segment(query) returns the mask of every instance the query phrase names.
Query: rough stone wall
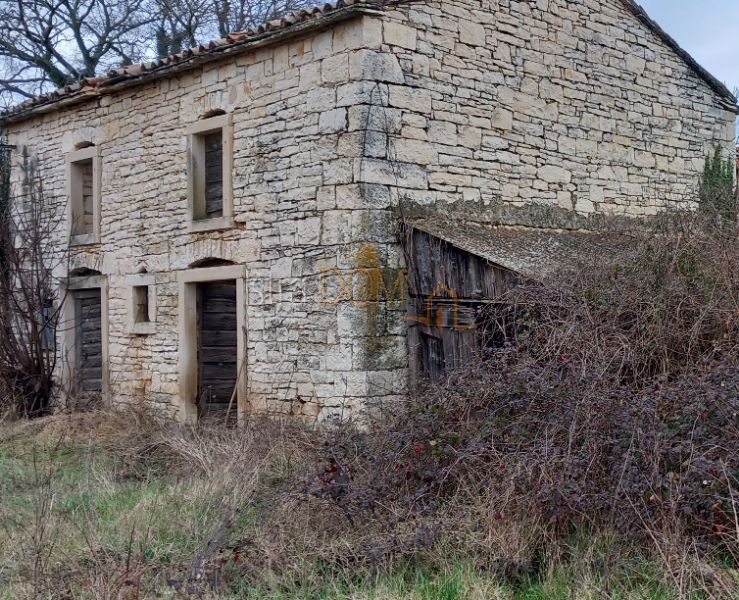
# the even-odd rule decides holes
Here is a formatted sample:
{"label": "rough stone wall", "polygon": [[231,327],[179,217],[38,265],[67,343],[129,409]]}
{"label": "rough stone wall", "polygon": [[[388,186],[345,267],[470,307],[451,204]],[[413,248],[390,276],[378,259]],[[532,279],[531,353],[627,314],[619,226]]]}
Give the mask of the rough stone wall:
{"label": "rough stone wall", "polygon": [[[354,269],[396,269],[401,261],[396,250],[381,245],[393,236],[390,221],[378,222],[358,192],[355,182],[362,142],[361,111],[353,109],[365,92],[365,69],[375,68],[366,49],[380,42],[379,20],[360,17],[293,41],[241,55],[69,108],[55,111],[9,127],[10,142],[24,147],[41,165],[47,190],[59,207],[65,203],[65,155],[83,140],[100,147],[102,166],[102,212],[100,245],[73,249],[70,270],[83,267],[101,271],[109,280],[110,393],[116,402],[147,401],[175,414],[178,389],[178,274],[197,261],[215,258],[246,265],[248,294],[247,311],[248,396],[252,409],[322,418],[361,407],[373,386],[372,397],[392,399],[405,391],[405,347],[402,311],[393,320],[386,317],[393,312],[362,304],[363,273],[350,275]],[[216,108],[233,115],[235,229],[220,232],[188,234],[186,127]],[[133,336],[128,328],[131,291],[125,279],[142,267],[156,275],[157,330],[155,335]],[[358,288],[356,296],[335,288],[340,283]],[[60,227],[58,244],[65,245],[65,227]],[[20,170],[15,169],[15,185],[19,186]]]}
{"label": "rough stone wall", "polygon": [[[366,180],[390,185],[394,202],[411,211],[424,207],[461,213],[461,217],[541,226],[578,227],[612,215],[649,216],[669,207],[692,207],[705,154],[716,144],[733,149],[735,115],[719,106],[719,97],[691,68],[617,0],[448,0],[401,4],[383,20],[383,49],[397,56],[406,83],[386,86],[385,133],[390,133],[390,143],[381,138],[372,149],[374,160],[367,159]],[[388,172],[387,158],[401,163]]]}
{"label": "rough stone wall", "polygon": [[[705,152],[715,144],[733,141],[734,115],[717,107],[716,94],[616,0],[447,0],[401,4],[381,18],[366,16],[279,45],[244,54],[10,126],[9,142],[24,145],[43,167],[47,189],[61,206],[65,201],[65,156],[79,141],[92,141],[102,150],[102,244],[73,251],[71,268],[88,267],[109,276],[110,395],[118,402],[145,400],[174,413],[178,388],[178,274],[199,261],[217,257],[247,266],[248,394],[252,409],[322,418],[363,407],[369,399],[393,401],[406,390],[408,356],[404,307],[396,284],[404,262],[393,228],[399,215],[418,210],[449,211],[469,220],[563,227],[588,226],[596,217],[650,215],[666,207],[690,207]],[[215,108],[233,114],[235,229],[220,232],[188,234],[186,128]],[[134,336],[128,330],[130,291],[125,278],[142,267],[156,275],[157,329],[153,336]]]}

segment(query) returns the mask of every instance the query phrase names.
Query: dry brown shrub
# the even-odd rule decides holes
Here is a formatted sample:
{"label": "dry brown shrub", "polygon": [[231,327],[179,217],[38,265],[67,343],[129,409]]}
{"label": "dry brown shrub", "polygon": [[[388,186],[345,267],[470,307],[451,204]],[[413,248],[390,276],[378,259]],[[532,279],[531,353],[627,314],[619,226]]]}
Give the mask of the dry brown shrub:
{"label": "dry brown shrub", "polygon": [[[255,419],[240,430],[211,426],[185,427],[137,410],[95,415],[58,426],[90,436],[132,470],[159,464],[171,475],[201,479],[203,496],[217,502],[202,522],[204,543],[187,561],[159,567],[154,578],[185,596],[214,597],[237,580],[254,585],[318,582],[353,573],[360,576],[418,563],[443,570],[451,555],[519,584],[546,571],[552,563],[581,565],[584,573],[629,578],[620,548],[640,547],[662,560],[664,581],[684,598],[700,589],[707,597],[728,597],[737,581],[718,565],[739,566],[739,371],[737,315],[739,252],[734,237],[701,215],[660,223],[659,230],[635,239],[633,250],[608,266],[585,265],[550,282],[516,289],[509,300],[516,309],[491,316],[517,335],[510,343],[437,384],[420,388],[408,401],[367,418],[360,429],[349,422],[332,429],[311,429],[293,422]],[[101,561],[97,574],[122,573],[109,561]]]}
{"label": "dry brown shrub", "polygon": [[677,215],[655,223],[655,228],[634,237],[633,248],[607,265],[581,265],[543,283],[522,286],[512,292],[506,309],[490,316],[503,330],[516,332],[509,344],[448,377],[447,381],[418,391],[406,406],[388,411],[365,432],[348,427],[335,431],[322,452],[322,460],[306,482],[305,493],[334,508],[352,526],[357,542],[350,551],[361,559],[382,561],[423,551],[445,538],[461,553],[475,546],[475,560],[488,555],[488,564],[513,575],[538,572],[564,542],[580,532],[611,532],[630,543],[654,546],[654,531],[679,531],[704,561],[717,557],[739,565],[739,528],[735,510],[739,478],[739,328],[739,253],[734,232],[704,215]]}
{"label": "dry brown shrub", "polygon": [[518,349],[540,364],[567,370],[569,375],[604,378],[612,382],[638,386],[649,385],[659,378],[669,378],[683,373],[696,372],[737,353],[739,318],[739,248],[735,231],[707,213],[669,215],[656,220],[645,230],[632,234],[632,244],[618,257],[599,257],[599,262],[588,262],[560,271],[542,284],[523,285],[512,291],[508,300],[514,306],[520,331],[526,331],[517,341]]}

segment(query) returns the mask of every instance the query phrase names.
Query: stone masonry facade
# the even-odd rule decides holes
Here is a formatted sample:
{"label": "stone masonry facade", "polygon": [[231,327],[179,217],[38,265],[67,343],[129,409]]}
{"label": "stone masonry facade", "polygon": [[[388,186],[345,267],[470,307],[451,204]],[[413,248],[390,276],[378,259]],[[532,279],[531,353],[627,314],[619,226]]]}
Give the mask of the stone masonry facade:
{"label": "stone masonry facade", "polygon": [[479,219],[541,226],[542,213],[547,213],[547,223],[570,227],[585,223],[588,216],[605,215],[649,216],[667,208],[693,208],[696,197],[697,174],[701,171],[705,155],[716,145],[733,150],[735,111],[650,29],[636,19],[621,0],[445,1],[401,5],[385,17],[382,51],[394,54],[402,67],[403,83],[388,86],[388,110],[395,140],[390,157],[422,166],[422,173],[412,170],[393,195],[397,202],[407,197],[413,204],[446,207],[451,204],[465,212],[479,208]]}
{"label": "stone masonry facade", "polygon": [[[10,141],[39,164],[47,190],[61,212],[66,202],[66,156],[84,143],[95,144],[101,165],[100,242],[71,248],[70,272],[96,272],[106,279],[106,395],[115,402],[145,402],[175,416],[190,418],[183,391],[183,276],[212,261],[242,269],[245,293],[239,297],[244,353],[238,411],[296,415],[321,420],[359,412],[370,403],[395,402],[408,391],[408,354],[403,290],[392,289],[405,264],[395,230],[399,218],[415,213],[485,223],[580,229],[609,217],[646,217],[669,208],[692,208],[704,155],[717,144],[733,148],[735,113],[730,103],[619,0],[440,0],[355,8],[343,18],[329,21],[330,12],[284,29],[290,34],[231,53],[85,99],[8,117],[3,127]],[[188,127],[211,114],[226,114],[233,126],[233,225],[199,233],[188,228]],[[131,276],[145,271],[153,283],[157,313],[153,329],[144,336],[130,329]],[[66,231],[59,230],[58,247],[67,247]],[[19,187],[21,169],[14,169],[14,184]],[[63,286],[69,273],[58,273]]]}

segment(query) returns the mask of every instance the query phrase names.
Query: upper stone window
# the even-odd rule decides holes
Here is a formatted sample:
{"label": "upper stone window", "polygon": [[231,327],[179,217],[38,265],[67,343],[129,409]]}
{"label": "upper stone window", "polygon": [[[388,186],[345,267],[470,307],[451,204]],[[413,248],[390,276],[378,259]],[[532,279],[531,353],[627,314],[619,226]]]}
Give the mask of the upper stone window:
{"label": "upper stone window", "polygon": [[134,323],[152,323],[149,302],[149,286],[145,285],[140,285],[138,286],[133,286],[133,301]]}
{"label": "upper stone window", "polygon": [[68,209],[70,240],[71,245],[79,245],[99,243],[100,239],[100,159],[99,148],[87,144],[82,148],[72,152],[67,156],[68,172]]}
{"label": "upper stone window", "polygon": [[232,123],[230,115],[220,115],[199,121],[188,128],[189,170],[189,191],[190,231],[195,232],[229,228],[233,226],[232,159],[232,150],[233,142]]}

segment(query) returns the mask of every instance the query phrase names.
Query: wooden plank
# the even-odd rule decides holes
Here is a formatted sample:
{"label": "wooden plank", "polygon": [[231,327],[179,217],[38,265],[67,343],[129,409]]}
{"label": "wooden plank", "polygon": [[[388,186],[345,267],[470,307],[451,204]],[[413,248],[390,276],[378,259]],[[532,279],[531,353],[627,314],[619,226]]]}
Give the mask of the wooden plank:
{"label": "wooden plank", "polygon": [[204,407],[221,404],[227,404],[230,400],[237,380],[237,343],[238,339],[236,301],[236,281],[200,283],[198,307],[198,358],[199,406]]}
{"label": "wooden plank", "polygon": [[100,392],[102,389],[102,379],[94,379],[87,377],[81,382],[80,387],[81,391],[88,392]]}
{"label": "wooden plank", "polygon": [[488,300],[502,294],[515,284],[515,276],[509,272],[489,263],[485,259],[463,251],[426,233],[415,230],[412,239],[412,251],[413,272],[410,278],[410,294],[416,296],[423,296],[432,294],[440,288],[453,289],[459,299]]}
{"label": "wooden plank", "polygon": [[208,288],[208,293],[204,299],[205,305],[214,300],[224,298],[236,300],[236,288],[234,283],[226,281],[225,282],[219,281],[217,282],[212,282],[207,284]]}
{"label": "wooden plank", "polygon": [[235,298],[230,299],[211,299],[203,308],[203,312],[206,314],[235,314],[236,310],[234,303]]}
{"label": "wooden plank", "polygon": [[442,377],[446,370],[446,364],[443,340],[438,337],[424,333],[421,335],[422,353],[422,372],[432,380],[437,380]]}
{"label": "wooden plank", "polygon": [[77,163],[78,174],[81,178],[82,182],[81,213],[79,217],[81,223],[82,229],[79,233],[92,233],[93,227],[93,214],[94,208],[93,185],[93,161],[90,159]]}
{"label": "wooden plank", "polygon": [[201,366],[201,371],[205,380],[214,382],[223,381],[229,381],[232,379],[236,361],[230,361],[216,362],[204,361]]}
{"label": "wooden plank", "polygon": [[80,348],[80,354],[83,356],[97,356],[101,354],[102,345],[99,333],[93,332],[86,332],[87,338],[82,337],[82,344]]}
{"label": "wooden plank", "polygon": [[412,271],[409,277],[409,289],[408,314],[412,321],[417,351],[412,353],[413,371],[432,378],[438,378],[440,371],[447,372],[468,363],[481,352],[483,343],[490,345],[490,335],[484,335],[483,329],[490,328],[484,316],[484,308],[495,303],[496,299],[517,284],[515,274],[491,264],[487,260],[459,249],[446,242],[421,231],[413,230],[410,248]]}
{"label": "wooden plank", "polygon": [[201,349],[205,349],[209,347],[229,347],[234,349],[234,355],[237,341],[237,332],[234,330],[230,331],[212,330],[201,330]]}
{"label": "wooden plank", "polygon": [[234,382],[230,380],[226,381],[210,381],[206,384],[201,386],[200,397],[202,401],[200,403],[201,406],[207,406],[213,404],[225,404],[229,402],[233,391]]}
{"label": "wooden plank", "polygon": [[219,217],[223,216],[223,143],[222,132],[218,131],[205,136],[204,140],[205,150],[205,206],[206,216],[209,218]]}
{"label": "wooden plank", "polygon": [[221,331],[228,331],[234,322],[235,312],[209,312],[202,315],[202,325],[206,330]]}
{"label": "wooden plank", "polygon": [[210,346],[202,349],[207,357],[208,361],[215,363],[227,362],[236,363],[236,357],[233,351],[233,346]]}
{"label": "wooden plank", "polygon": [[102,367],[98,366],[99,367],[89,367],[85,369],[85,376],[86,380],[97,380],[102,378]]}

